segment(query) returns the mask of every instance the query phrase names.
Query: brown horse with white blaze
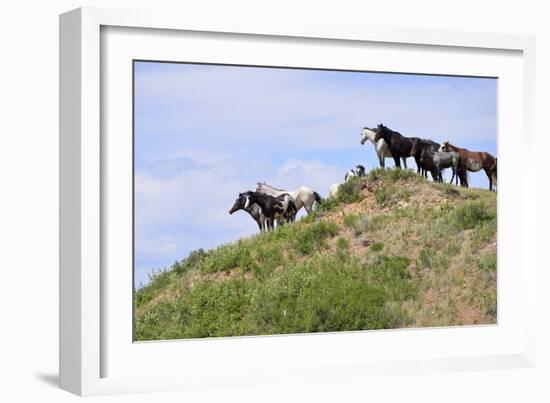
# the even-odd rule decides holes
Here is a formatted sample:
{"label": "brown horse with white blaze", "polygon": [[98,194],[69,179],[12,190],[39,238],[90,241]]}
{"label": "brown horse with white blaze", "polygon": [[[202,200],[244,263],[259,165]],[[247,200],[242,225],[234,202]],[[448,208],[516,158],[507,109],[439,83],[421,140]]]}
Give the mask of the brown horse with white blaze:
{"label": "brown horse with white blaze", "polygon": [[472,172],[478,172],[483,169],[488,177],[489,183],[489,190],[493,190],[493,184],[497,187],[497,158],[489,153],[485,152],[470,151],[466,149],[455,146],[446,141],[445,141],[441,148],[442,151],[447,152],[453,151],[458,153],[460,155],[461,167],[465,170]]}

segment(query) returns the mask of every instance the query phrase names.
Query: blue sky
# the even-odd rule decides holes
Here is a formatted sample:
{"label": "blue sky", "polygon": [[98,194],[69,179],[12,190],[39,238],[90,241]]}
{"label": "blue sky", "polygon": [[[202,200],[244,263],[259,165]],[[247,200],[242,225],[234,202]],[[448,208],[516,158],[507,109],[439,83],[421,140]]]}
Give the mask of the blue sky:
{"label": "blue sky", "polygon": [[[210,248],[257,232],[257,226],[245,212],[238,212],[230,216],[227,212],[239,192],[254,189],[259,180],[290,190],[305,184],[326,197],[331,184],[342,182],[346,171],[360,163],[369,169],[379,165],[372,143],[360,144],[361,127],[382,123],[406,136],[429,138],[441,143],[446,140],[469,149],[489,152],[497,156],[497,79],[417,75],[225,66],[146,62],[135,62],[135,285],[147,283],[147,273],[167,267],[197,248]],[[471,186],[487,188],[488,182],[485,173],[470,173]],[[408,161],[409,167],[416,167],[412,157]],[[386,166],[393,166],[393,161],[386,159]]]}

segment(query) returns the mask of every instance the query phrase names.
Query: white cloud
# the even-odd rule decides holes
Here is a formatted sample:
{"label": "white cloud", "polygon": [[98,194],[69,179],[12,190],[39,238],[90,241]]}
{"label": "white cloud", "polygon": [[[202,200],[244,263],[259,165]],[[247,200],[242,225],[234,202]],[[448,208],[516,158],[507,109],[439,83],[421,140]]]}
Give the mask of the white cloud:
{"label": "white cloud", "polygon": [[283,164],[278,170],[275,176],[275,187],[284,186],[288,190],[293,190],[301,186],[309,187],[321,194],[324,197],[328,196],[328,192],[331,185],[335,183],[341,183],[345,174],[339,166],[330,165],[326,165],[318,161],[308,161],[292,159]]}

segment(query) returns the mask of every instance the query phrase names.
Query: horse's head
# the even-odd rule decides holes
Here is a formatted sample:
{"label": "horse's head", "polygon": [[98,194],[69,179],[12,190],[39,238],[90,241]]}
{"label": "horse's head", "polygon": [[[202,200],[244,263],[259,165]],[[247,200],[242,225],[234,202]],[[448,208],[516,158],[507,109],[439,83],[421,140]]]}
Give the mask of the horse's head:
{"label": "horse's head", "polygon": [[381,139],[385,139],[387,137],[388,133],[387,128],[382,124],[378,124],[377,128],[373,130],[375,133],[374,141],[377,142]]}
{"label": "horse's head", "polygon": [[450,144],[448,141],[444,141],[441,146],[440,149],[440,150],[444,152],[448,152],[451,151],[450,146],[449,148]]}
{"label": "horse's head", "polygon": [[361,177],[365,176],[365,170],[364,166],[360,165],[357,165],[356,167],[356,171],[359,177]]}
{"label": "horse's head", "polygon": [[375,134],[373,130],[367,127],[364,127],[361,133],[361,143],[362,145],[368,140],[374,141]]}
{"label": "horse's head", "polygon": [[235,201],[232,207],[230,208],[229,213],[230,215],[239,210],[245,208],[246,199],[244,195],[241,193],[239,193],[239,195]]}

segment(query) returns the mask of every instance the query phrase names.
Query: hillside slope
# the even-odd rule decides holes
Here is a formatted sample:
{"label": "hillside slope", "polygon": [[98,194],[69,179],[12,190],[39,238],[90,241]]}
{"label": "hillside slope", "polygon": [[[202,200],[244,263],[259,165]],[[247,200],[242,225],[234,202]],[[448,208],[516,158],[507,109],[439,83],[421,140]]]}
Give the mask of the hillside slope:
{"label": "hillside slope", "polygon": [[224,245],[209,251],[196,251],[167,270],[153,274],[150,283],[135,292],[135,334],[137,340],[145,340],[393,328],[496,323],[496,194],[485,190],[466,189],[429,182],[410,171],[390,170],[372,170],[366,178],[356,179],[342,187],[337,200],[326,201],[314,215],[266,234],[261,234]]}

